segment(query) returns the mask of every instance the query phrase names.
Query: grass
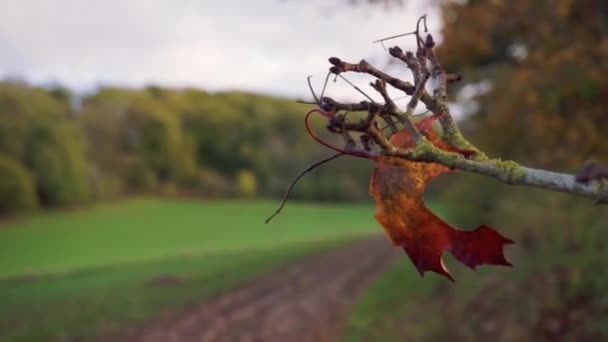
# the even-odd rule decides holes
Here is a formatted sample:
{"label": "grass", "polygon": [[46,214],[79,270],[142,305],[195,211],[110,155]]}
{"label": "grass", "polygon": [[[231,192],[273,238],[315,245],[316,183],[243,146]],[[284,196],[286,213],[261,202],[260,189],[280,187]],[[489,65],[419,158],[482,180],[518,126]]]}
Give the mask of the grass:
{"label": "grass", "polygon": [[157,260],[180,255],[193,255],[215,253],[226,253],[255,248],[268,248],[290,243],[331,239],[372,231],[377,226],[373,219],[373,210],[371,206],[312,205],[291,203],[282,214],[269,224],[264,224],[265,218],[276,209],[277,202],[227,201],[205,202],[151,199],[136,199],[113,204],[99,205],[88,209],[65,213],[42,214],[0,227],[0,279],[28,274],[63,273],[81,269],[116,264],[134,263]]}
{"label": "grass", "polygon": [[[176,309],[211,296],[226,288],[312,253],[328,249],[349,240],[374,231],[372,208],[368,206],[341,206],[292,204],[268,226],[263,223],[266,216],[274,210],[275,202],[227,201],[203,202],[151,199],[137,199],[66,213],[41,214],[5,225],[0,232],[0,340],[42,340],[91,339],[100,334],[109,334],[137,324],[166,310]],[[169,279],[168,283],[162,285],[162,279]]]}

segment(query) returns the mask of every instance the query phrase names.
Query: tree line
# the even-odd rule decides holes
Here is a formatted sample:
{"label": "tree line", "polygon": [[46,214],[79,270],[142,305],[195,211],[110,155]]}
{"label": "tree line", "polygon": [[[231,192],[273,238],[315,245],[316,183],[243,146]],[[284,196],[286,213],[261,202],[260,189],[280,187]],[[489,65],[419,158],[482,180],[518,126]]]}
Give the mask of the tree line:
{"label": "tree line", "polygon": [[[313,161],[326,155],[327,151],[320,147],[307,135],[302,122],[306,106],[290,100],[240,92],[212,93],[194,89],[168,89],[152,86],[141,89],[101,88],[92,94],[78,98],[62,87],[47,88],[31,86],[24,82],[0,82],[0,214],[57,206],[74,205],[134,194],[184,195],[204,198],[247,197],[280,197],[295,175]],[[322,201],[356,201],[366,198],[370,165],[360,161],[344,160],[312,173],[299,184],[293,195],[294,199]]]}

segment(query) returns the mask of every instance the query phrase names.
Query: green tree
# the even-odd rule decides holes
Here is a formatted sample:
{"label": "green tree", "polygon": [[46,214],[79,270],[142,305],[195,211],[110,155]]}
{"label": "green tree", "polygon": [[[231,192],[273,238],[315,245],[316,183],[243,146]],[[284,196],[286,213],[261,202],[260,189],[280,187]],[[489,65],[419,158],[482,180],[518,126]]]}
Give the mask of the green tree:
{"label": "green tree", "polygon": [[89,174],[84,154],[84,141],[77,122],[70,117],[69,98],[41,88],[30,87],[24,84],[0,82],[0,151],[10,157],[21,162],[31,173],[34,179],[38,201],[43,205],[67,204],[80,202],[89,198]]}
{"label": "green tree", "polygon": [[35,209],[38,204],[35,191],[34,180],[26,169],[17,161],[0,154],[0,214],[10,213]]}

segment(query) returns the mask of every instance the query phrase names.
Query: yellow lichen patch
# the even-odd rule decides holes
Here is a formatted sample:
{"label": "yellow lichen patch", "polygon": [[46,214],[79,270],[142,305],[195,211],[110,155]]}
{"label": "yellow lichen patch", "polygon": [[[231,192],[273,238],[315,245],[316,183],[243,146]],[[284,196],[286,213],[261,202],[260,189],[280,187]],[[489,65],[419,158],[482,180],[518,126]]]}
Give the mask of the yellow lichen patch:
{"label": "yellow lichen patch", "polygon": [[527,173],[524,170],[517,162],[509,160],[510,161],[502,161],[500,160],[495,162],[495,166],[496,166],[500,173],[500,177],[504,179],[507,183],[514,183],[522,181]]}

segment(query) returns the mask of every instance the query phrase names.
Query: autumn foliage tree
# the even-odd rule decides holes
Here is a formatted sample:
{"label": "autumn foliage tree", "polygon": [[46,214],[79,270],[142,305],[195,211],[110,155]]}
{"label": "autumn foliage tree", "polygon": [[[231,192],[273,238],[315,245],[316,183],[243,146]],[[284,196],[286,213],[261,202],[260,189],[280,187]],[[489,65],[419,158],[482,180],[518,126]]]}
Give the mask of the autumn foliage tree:
{"label": "autumn foliage tree", "polygon": [[[447,69],[456,69],[467,75],[465,81],[453,90],[464,86],[487,85],[470,100],[478,103],[478,109],[473,111],[471,119],[477,127],[492,132],[500,130],[502,134],[485,134],[482,140],[487,149],[503,157],[533,162],[542,167],[576,170],[588,157],[603,158],[608,155],[608,147],[602,139],[608,134],[608,126],[605,122],[608,99],[608,64],[604,62],[608,57],[608,6],[605,1],[588,0],[576,1],[516,1],[470,1],[465,3],[446,1],[442,6],[444,25],[442,30],[443,42],[436,52]],[[518,136],[518,144],[508,141],[510,136]]]}

